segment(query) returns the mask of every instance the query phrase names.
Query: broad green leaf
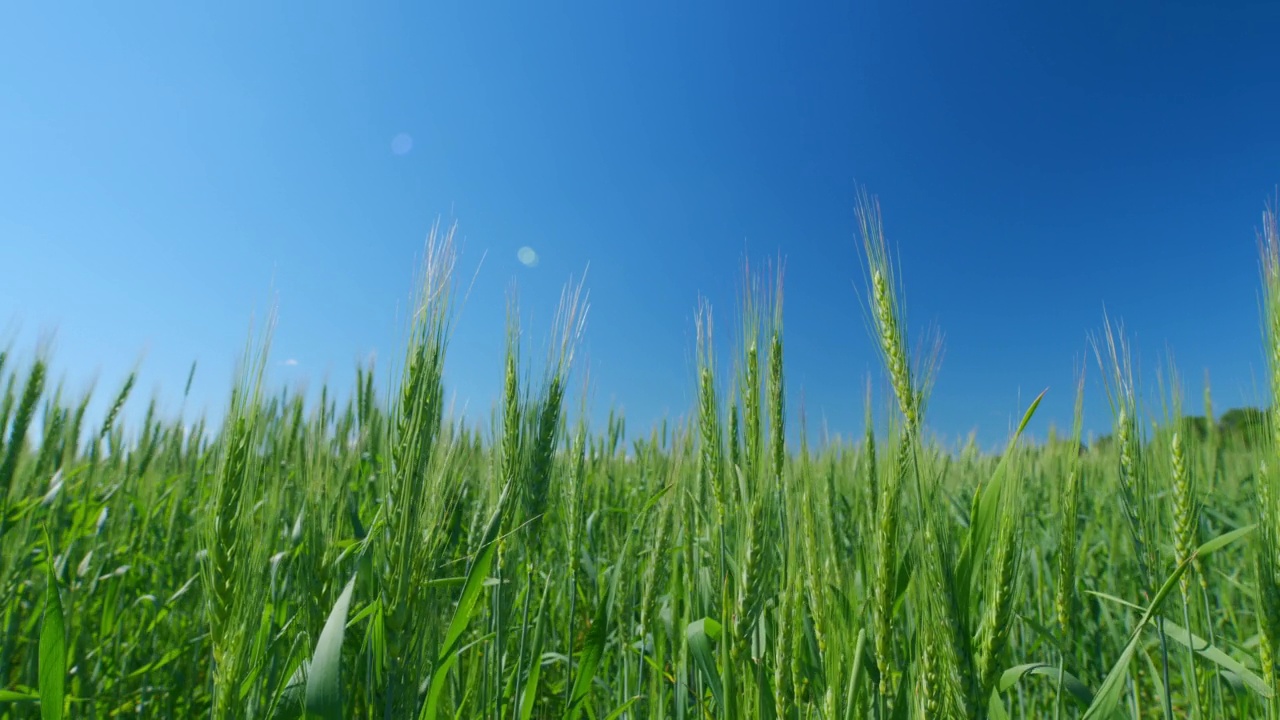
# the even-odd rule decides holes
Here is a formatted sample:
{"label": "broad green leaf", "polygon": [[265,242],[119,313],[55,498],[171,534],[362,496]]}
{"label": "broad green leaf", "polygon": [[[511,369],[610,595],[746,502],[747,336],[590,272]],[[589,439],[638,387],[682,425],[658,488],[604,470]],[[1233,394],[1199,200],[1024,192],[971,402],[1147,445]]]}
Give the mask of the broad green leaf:
{"label": "broad green leaf", "polygon": [[[372,600],[357,616],[361,616],[368,612],[368,622],[365,628],[365,633],[360,652],[367,653],[370,659],[373,671],[373,680],[380,687],[382,683],[384,670],[387,663],[387,648],[385,624],[382,601],[380,597]],[[348,628],[352,627],[353,623],[349,621]]]}
{"label": "broad green leaf", "polygon": [[564,717],[570,720],[577,718],[587,697],[604,653],[605,646],[608,638],[609,610],[612,600],[612,593],[603,593],[599,601],[593,621],[585,639],[585,644],[576,668],[576,673],[570,695],[570,701]]}
{"label": "broad green leaf", "polygon": [[1202,657],[1218,666],[1239,676],[1243,683],[1263,697],[1272,698],[1274,693],[1264,680],[1221,650],[1210,644],[1204,639],[1189,632],[1184,628],[1166,619],[1156,620],[1162,627],[1167,637],[1192,650]]}
{"label": "broad green leaf", "polygon": [[42,720],[62,720],[65,696],[66,660],[64,619],[53,561],[54,555],[53,546],[46,527],[45,534],[47,550],[46,572],[47,580],[45,610],[39,645],[38,676],[41,716]]}
{"label": "broad green leaf", "polygon": [[300,633],[295,636],[287,656],[287,661],[280,676],[287,679],[281,682],[274,695],[270,700],[266,716],[274,720],[292,720],[303,716],[305,704],[305,694],[308,664],[310,659],[307,649],[310,645],[310,639],[306,633]]}
{"label": "broad green leaf", "polygon": [[1251,524],[1223,534],[1202,544],[1193,555],[1203,557],[1224,547],[1232,543],[1256,529],[1256,524]]}
{"label": "broad green leaf", "polygon": [[[420,720],[429,717],[434,717],[438,711],[439,701],[443,686],[443,680],[464,652],[479,644],[495,637],[496,633],[489,633],[471,642],[466,644],[459,648],[445,659],[439,662],[439,667],[433,675],[427,699],[419,716]],[[474,664],[470,671],[475,672],[476,668]],[[460,707],[459,712],[464,708]]]}
{"label": "broad green leaf", "polygon": [[380,599],[371,602],[358,612],[351,616],[346,622],[346,628],[349,629],[354,627],[362,621],[378,612],[380,608]]}
{"label": "broad green leaf", "polygon": [[686,631],[687,640],[690,653],[711,688],[717,707],[724,707],[723,687],[717,667],[716,654],[712,646],[714,639],[720,637],[721,627],[717,621],[711,618],[703,618],[689,624]]}
{"label": "broad green leaf", "polygon": [[444,638],[442,657],[452,652],[460,641],[461,636],[470,622],[475,607],[488,576],[497,548],[496,537],[501,525],[501,520],[505,510],[506,500],[510,484],[503,493],[485,531],[482,548],[468,572],[459,602]]}
{"label": "broad green leaf", "polygon": [[961,595],[961,611],[967,611],[968,599],[973,583],[978,582],[982,565],[986,559],[988,546],[996,525],[1000,498],[1007,476],[1006,467],[1020,437],[1029,423],[1048,390],[1044,389],[1030,404],[986,485],[977,489],[978,497],[975,517],[970,518],[969,535],[962,550],[958,569],[958,577],[962,579],[958,588]]}
{"label": "broad green leaf", "polygon": [[993,689],[988,702],[988,715],[991,720],[1009,720],[1009,715],[998,692]]}
{"label": "broad green leaf", "polygon": [[541,663],[540,659],[535,659],[529,671],[526,683],[522,690],[522,697],[520,703],[520,720],[530,720],[536,699],[540,679]]}
{"label": "broad green leaf", "polygon": [[446,676],[457,660],[460,640],[474,613],[498,547],[496,541],[510,488],[509,482],[504,488],[482,538],[482,547],[468,571],[459,601],[445,635],[441,653],[432,672],[427,699],[419,716],[421,720],[435,720]]}
{"label": "broad green leaf", "polygon": [[420,720],[434,719],[438,713],[440,697],[443,690],[444,681],[452,667],[456,664],[459,654],[454,653],[438,661],[430,683],[427,699],[419,716]]}
{"label": "broad green leaf", "polygon": [[0,703],[34,702],[39,700],[40,696],[35,693],[27,693],[9,690],[0,690]]}
{"label": "broad green leaf", "polygon": [[345,716],[342,699],[341,656],[348,612],[352,597],[356,578],[354,575],[348,582],[333,608],[319,637],[307,672],[305,705],[308,715],[315,714],[327,720],[342,720]]}
{"label": "broad green leaf", "polygon": [[1005,671],[1001,676],[997,685],[999,692],[1005,692],[1025,677],[1029,675],[1040,675],[1050,679],[1056,684],[1061,673],[1062,687],[1086,707],[1093,701],[1093,694],[1081,680],[1068,672],[1061,671],[1058,667],[1044,663],[1030,663],[1016,666]]}
{"label": "broad green leaf", "polygon": [[298,664],[286,681],[280,692],[274,715],[275,720],[285,720],[300,717],[303,713],[305,705],[305,694],[308,675],[308,666],[309,660],[305,659]]}
{"label": "broad green leaf", "polygon": [[552,583],[546,582],[544,588],[535,620],[536,626],[530,655],[532,659],[525,685],[522,690],[519,713],[520,720],[530,720],[538,691],[542,662],[542,652],[544,629],[547,623],[545,616],[546,607]]}

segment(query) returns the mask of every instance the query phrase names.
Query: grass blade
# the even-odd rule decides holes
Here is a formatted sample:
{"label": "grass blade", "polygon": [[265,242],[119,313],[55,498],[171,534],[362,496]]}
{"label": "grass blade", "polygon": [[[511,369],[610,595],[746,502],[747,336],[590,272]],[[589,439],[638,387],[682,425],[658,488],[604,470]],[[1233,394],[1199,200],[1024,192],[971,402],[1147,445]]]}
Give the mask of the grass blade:
{"label": "grass blade", "polygon": [[603,593],[598,605],[594,620],[587,636],[572,689],[570,702],[565,714],[566,720],[573,720],[578,717],[596,674],[601,659],[603,655],[608,636],[609,607],[611,600],[610,593]]}
{"label": "grass blade", "polygon": [[1239,676],[1245,685],[1264,698],[1272,698],[1274,693],[1271,687],[1260,677],[1218,648],[1210,644],[1204,639],[1189,632],[1184,628],[1166,619],[1157,619],[1168,638],[1192,650],[1205,659],[1216,664],[1220,667]]}
{"label": "grass blade", "polygon": [[687,627],[686,634],[689,650],[700,671],[710,686],[718,708],[724,708],[724,692],[719,672],[717,668],[716,653],[712,646],[713,641],[720,636],[722,628],[717,621],[708,617],[695,621]]}
{"label": "grass blade", "polygon": [[[1024,678],[1030,675],[1038,675],[1046,677],[1056,684],[1059,679],[1060,670],[1057,666],[1041,663],[1030,663],[1016,666],[1005,671],[1001,676],[997,685],[999,692],[1005,692]],[[1092,703],[1094,698],[1093,694],[1080,679],[1068,672],[1061,671],[1062,686],[1086,708]]]}
{"label": "grass blade", "polygon": [[44,621],[40,636],[38,674],[41,718],[45,720],[62,720],[65,696],[66,664],[65,633],[64,618],[54,566],[53,545],[46,528],[45,535],[48,552],[46,564],[47,583]]}
{"label": "grass blade", "polygon": [[341,657],[347,617],[353,593],[356,577],[352,576],[334,606],[318,639],[307,676],[306,687],[306,711],[308,715],[315,714],[327,720],[340,720],[345,716],[343,708],[341,674]]}
{"label": "grass blade", "polygon": [[617,708],[604,718],[604,720],[616,720],[641,698],[639,696],[634,696],[622,705]]}
{"label": "grass blade", "polygon": [[438,710],[445,677],[456,661],[462,636],[473,616],[493,562],[497,547],[496,538],[499,531],[509,489],[509,484],[499,498],[497,507],[490,519],[484,535],[482,548],[469,569],[459,601],[445,635],[441,653],[432,674],[426,702],[420,715],[420,720],[435,720]]}
{"label": "grass blade", "polygon": [[961,581],[959,585],[961,612],[967,611],[969,594],[974,584],[978,582],[982,565],[988,554],[988,547],[995,529],[1000,505],[999,501],[1007,475],[1006,466],[1020,437],[1031,420],[1048,390],[1041,392],[1030,404],[992,474],[990,481],[976,491],[978,495],[975,505],[975,515],[969,519],[969,534],[961,553],[957,574]]}
{"label": "grass blade", "polygon": [[1084,720],[1103,717],[1111,717],[1116,711],[1123,696],[1124,682],[1130,662],[1137,649],[1143,630],[1152,619],[1159,607],[1197,557],[1203,557],[1235,541],[1251,532],[1256,526],[1250,525],[1221,535],[1203,544],[1177,568],[1165,581],[1155,596],[1130,636],[1130,640],[1104,680],[1084,716]]}

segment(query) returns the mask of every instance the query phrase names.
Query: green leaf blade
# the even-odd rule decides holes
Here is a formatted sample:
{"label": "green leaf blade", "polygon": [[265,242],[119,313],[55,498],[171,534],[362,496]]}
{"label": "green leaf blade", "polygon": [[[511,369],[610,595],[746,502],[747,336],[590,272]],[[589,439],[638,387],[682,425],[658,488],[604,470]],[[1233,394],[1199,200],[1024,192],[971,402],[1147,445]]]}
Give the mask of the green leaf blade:
{"label": "green leaf blade", "polygon": [[348,582],[335,604],[317,641],[316,647],[310,664],[306,682],[305,707],[308,715],[314,714],[326,720],[341,720],[345,717],[343,708],[341,674],[341,657],[347,618],[356,580],[354,575]]}
{"label": "green leaf blade", "polygon": [[53,561],[53,546],[46,530],[46,540],[48,551],[46,566],[47,581],[45,614],[39,642],[38,675],[41,720],[62,720],[64,707],[66,671],[65,623]]}

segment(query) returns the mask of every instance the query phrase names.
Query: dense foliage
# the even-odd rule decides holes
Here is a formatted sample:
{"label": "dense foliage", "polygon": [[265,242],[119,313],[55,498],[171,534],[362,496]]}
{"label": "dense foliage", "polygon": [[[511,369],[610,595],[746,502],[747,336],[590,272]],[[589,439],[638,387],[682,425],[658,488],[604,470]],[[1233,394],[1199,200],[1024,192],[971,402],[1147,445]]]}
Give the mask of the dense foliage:
{"label": "dense foliage", "polygon": [[[786,446],[781,274],[748,274],[731,352],[717,356],[710,307],[698,314],[698,407],[689,426],[660,427],[628,443],[619,417],[592,433],[575,407],[574,352],[587,309],[579,288],[566,292],[548,358],[532,364],[514,322],[510,328],[501,404],[485,434],[445,412],[443,366],[449,335],[452,259],[449,237],[432,243],[417,301],[419,311],[392,394],[379,398],[372,365],[357,368],[351,398],[308,406],[299,395],[264,389],[270,332],[252,347],[220,428],[149,412],[133,429],[118,420],[134,386],[128,378],[102,421],[85,416],[89,398],[68,398],[47,379],[45,360],[0,353],[0,713],[9,717],[452,718],[1277,717],[1275,657],[1280,641],[1276,444],[1266,412],[1241,411],[1184,418],[1173,371],[1160,418],[1149,412],[1132,380],[1124,338],[1108,323],[1096,342],[1097,368],[1080,380],[1106,383],[1115,429],[1104,441],[1082,445],[1079,401],[1073,435],[1035,446],[1015,438],[997,457],[967,447],[950,453],[927,439],[927,401],[936,355],[911,356],[901,298],[875,204],[863,198],[860,215],[866,262],[866,310],[885,365],[884,397],[867,396],[867,434],[856,443]],[[1266,347],[1280,388],[1280,265],[1273,217],[1265,236]],[[892,402],[887,435],[874,434],[873,409]]]}

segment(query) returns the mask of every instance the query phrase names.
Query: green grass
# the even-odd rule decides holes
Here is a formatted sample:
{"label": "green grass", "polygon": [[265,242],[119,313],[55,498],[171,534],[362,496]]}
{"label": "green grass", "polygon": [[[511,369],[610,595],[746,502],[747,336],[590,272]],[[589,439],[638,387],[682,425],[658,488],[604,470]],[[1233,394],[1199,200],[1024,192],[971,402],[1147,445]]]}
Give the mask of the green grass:
{"label": "green grass", "polygon": [[[373,366],[356,367],[350,399],[339,403],[327,387],[318,405],[263,385],[271,327],[250,343],[221,427],[147,412],[139,426],[123,426],[135,379],[126,378],[100,426],[47,378],[47,357],[21,362],[9,350],[0,359],[0,717],[681,719],[706,718],[1278,718],[1276,657],[1280,649],[1278,426],[1233,429],[1209,423],[1184,420],[1176,369],[1159,388],[1160,416],[1143,404],[1122,330],[1106,321],[1089,374],[1081,367],[1073,433],[1033,445],[1016,433],[999,455],[939,447],[925,432],[939,345],[906,337],[905,303],[875,203],[863,196],[859,216],[864,242],[866,319],[883,361],[883,382],[868,381],[866,434],[856,443],[790,447],[786,406],[781,270],[747,271],[732,343],[717,334],[710,305],[698,307],[697,405],[688,424],[659,426],[627,443],[621,417],[590,429],[577,405],[582,372],[573,359],[588,307],[581,285],[567,288],[545,359],[529,356],[513,318],[491,434],[446,415],[444,361],[449,350],[454,268],[451,234],[434,239],[414,296],[417,308],[392,392],[379,398]],[[1280,393],[1280,238],[1270,213],[1263,237],[1263,336],[1274,393]],[[1093,380],[1106,383],[1115,421],[1112,439],[1081,450],[1082,389]]]}

